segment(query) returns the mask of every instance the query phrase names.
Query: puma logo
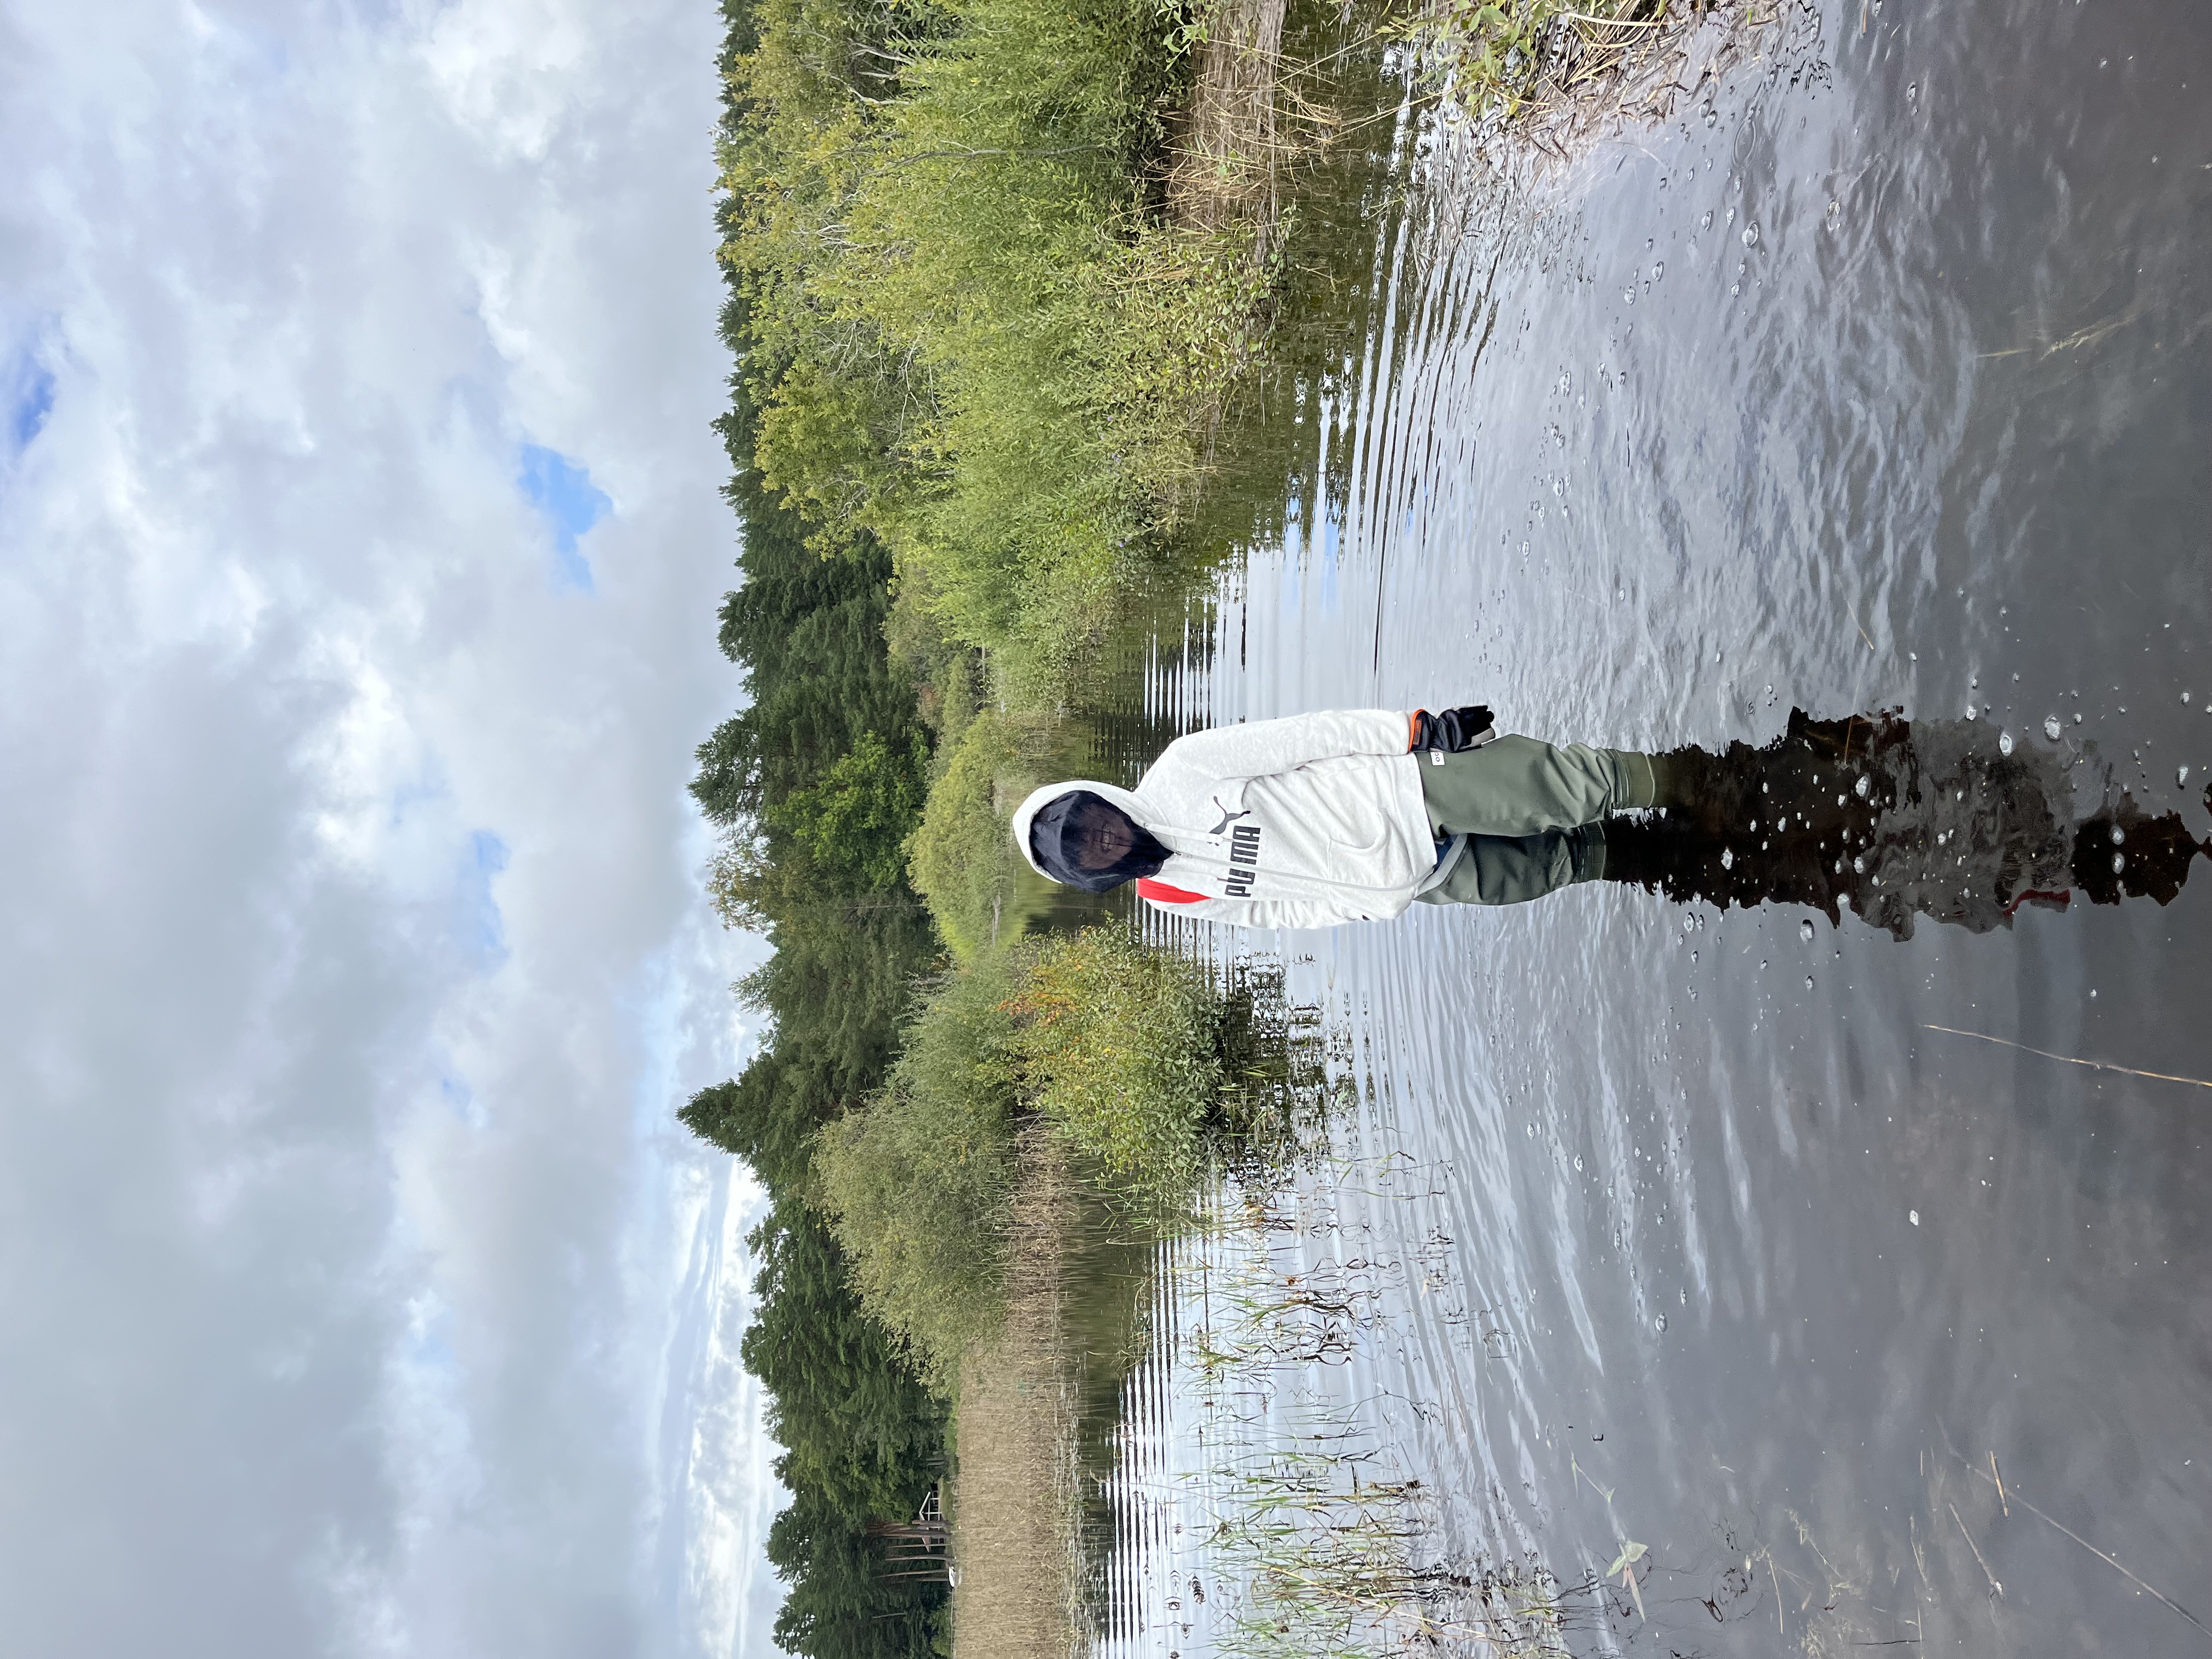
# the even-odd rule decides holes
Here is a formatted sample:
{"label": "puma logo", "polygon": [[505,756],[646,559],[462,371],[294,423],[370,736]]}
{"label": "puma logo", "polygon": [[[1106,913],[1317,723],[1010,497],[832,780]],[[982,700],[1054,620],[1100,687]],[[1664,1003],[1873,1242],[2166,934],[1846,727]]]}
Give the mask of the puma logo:
{"label": "puma logo", "polygon": [[1212,836],[1219,836],[1234,820],[1251,815],[1251,809],[1237,811],[1231,811],[1220,803],[1218,797],[1213,797],[1213,804],[1223,811],[1224,816],[1208,834]]}
{"label": "puma logo", "polygon": [[1232,864],[1245,867],[1231,870],[1225,887],[1226,896],[1249,898],[1256,874],[1261,831],[1260,826],[1238,824],[1231,834],[1232,846],[1230,856]]}

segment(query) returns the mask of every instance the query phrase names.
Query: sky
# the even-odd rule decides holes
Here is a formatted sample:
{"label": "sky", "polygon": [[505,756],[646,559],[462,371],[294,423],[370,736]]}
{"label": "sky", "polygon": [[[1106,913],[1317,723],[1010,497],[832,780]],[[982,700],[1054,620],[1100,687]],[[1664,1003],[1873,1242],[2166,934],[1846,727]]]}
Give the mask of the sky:
{"label": "sky", "polygon": [[775,1601],[760,1540],[776,1502],[757,1394],[737,1364],[758,1190],[672,1121],[685,1097],[740,1065],[751,1035],[729,991],[759,946],[720,929],[701,897],[708,839],[684,793],[694,747],[741,693],[712,635],[736,545],[714,434],[726,375],[711,216],[719,15],[709,0],[0,0],[0,1593],[11,1655],[669,1656],[764,1653]]}

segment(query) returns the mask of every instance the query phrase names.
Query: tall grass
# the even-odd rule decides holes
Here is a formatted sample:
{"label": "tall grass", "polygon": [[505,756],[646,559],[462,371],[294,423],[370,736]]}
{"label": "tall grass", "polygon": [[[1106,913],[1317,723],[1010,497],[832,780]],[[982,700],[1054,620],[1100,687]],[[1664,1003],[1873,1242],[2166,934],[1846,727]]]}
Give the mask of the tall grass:
{"label": "tall grass", "polygon": [[1080,1200],[1063,1157],[1039,1123],[1016,1136],[1018,1190],[1009,1213],[1001,1324],[991,1339],[975,1346],[960,1365],[950,1510],[959,1580],[952,1598],[953,1659],[1061,1659],[1074,1648],[1079,1624],[1071,1607],[1079,1572],[1079,1480],[1074,1454],[1079,1386],[1067,1330],[1067,1266]]}

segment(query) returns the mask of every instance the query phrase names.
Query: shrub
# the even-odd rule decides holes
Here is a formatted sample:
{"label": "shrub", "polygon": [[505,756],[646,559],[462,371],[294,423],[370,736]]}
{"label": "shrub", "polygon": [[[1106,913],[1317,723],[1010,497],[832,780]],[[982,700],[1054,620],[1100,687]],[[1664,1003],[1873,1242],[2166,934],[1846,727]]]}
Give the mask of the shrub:
{"label": "shrub", "polygon": [[935,1386],[949,1390],[963,1348],[995,1329],[1012,1173],[1012,1121],[1018,1068],[1007,963],[995,958],[949,975],[934,988],[908,1029],[907,1044],[879,1094],[823,1130],[814,1161],[821,1196],[839,1242],[851,1256],[855,1288],[865,1308],[902,1340]]}
{"label": "shrub", "polygon": [[1190,1211],[1218,1143],[1249,1157],[1255,1125],[1276,1115],[1291,1074],[1270,1054],[1283,1047],[1283,1022],[1255,1016],[1253,986],[1227,995],[1201,964],[1146,945],[1125,927],[1102,927],[982,954],[937,981],[919,1005],[887,1085],[866,1104],[823,1129],[814,1155],[820,1198],[851,1261],[861,1304],[902,1340],[936,1388],[951,1390],[963,1354],[996,1334],[1003,1314],[1019,1124],[1050,1134],[1081,1182],[1146,1224],[1170,1224]]}
{"label": "shrub", "polygon": [[920,823],[907,844],[910,882],[927,902],[940,934],[958,960],[969,962],[994,941],[997,921],[1012,896],[1017,853],[998,802],[998,779],[1018,757],[1018,743],[1005,720],[993,713],[975,717],[946,757],[942,772],[930,789]]}
{"label": "shrub", "polygon": [[1019,1060],[1022,1098],[1049,1121],[1097,1182],[1121,1193],[1156,1216],[1183,1210],[1204,1170],[1204,1128],[1218,1103],[1225,1080],[1221,1043],[1225,1000],[1202,965],[1168,951],[1148,948],[1127,929],[1101,927],[1045,941],[1024,951],[1020,989],[1012,1006],[1020,1021],[1011,1044]]}

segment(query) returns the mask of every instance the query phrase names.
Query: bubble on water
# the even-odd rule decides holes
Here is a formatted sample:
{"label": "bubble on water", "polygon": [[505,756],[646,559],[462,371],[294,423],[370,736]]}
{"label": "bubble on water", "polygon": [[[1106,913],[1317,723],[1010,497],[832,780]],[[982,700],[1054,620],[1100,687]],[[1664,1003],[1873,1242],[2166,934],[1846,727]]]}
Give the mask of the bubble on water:
{"label": "bubble on water", "polygon": [[1702,216],[1699,222],[1699,227],[1701,230],[1710,229],[1712,226],[1714,216],[1712,213],[1709,209]]}
{"label": "bubble on water", "polygon": [[2185,690],[2180,693],[2180,700],[2185,706],[2191,702],[2191,696],[2190,691]]}
{"label": "bubble on water", "polygon": [[1741,244],[1747,247],[1757,246],[1759,238],[1759,229],[1756,222],[1748,222],[1741,233]]}
{"label": "bubble on water", "polygon": [[1527,1137],[1533,1139],[1535,1133],[1535,1127],[1532,1121],[1526,1127]]}
{"label": "bubble on water", "polygon": [[1814,976],[1807,975],[1805,981],[1806,988],[1809,992],[1814,988],[1815,983]]}
{"label": "bubble on water", "polygon": [[1731,205],[1726,211],[1724,223],[1733,223],[1735,216],[1735,209]]}
{"label": "bubble on water", "polygon": [[1622,297],[1624,304],[1632,306],[1635,303],[1636,296],[1636,291],[1632,287],[1624,290]]}
{"label": "bubble on water", "polygon": [[2083,723],[2084,717],[2081,712],[2077,710],[2073,716],[2074,723],[2077,726]]}
{"label": "bubble on water", "polygon": [[2114,846],[2124,845],[2125,834],[2122,826],[2116,823],[2110,828],[2110,840]]}
{"label": "bubble on water", "polygon": [[1802,940],[1810,942],[1815,936],[1815,930],[1811,920],[1802,920],[1799,926],[1799,933]]}
{"label": "bubble on water", "polygon": [[1998,742],[2000,755],[2008,756],[2014,752],[2014,741],[2008,730],[2001,732]]}
{"label": "bubble on water", "polygon": [[1855,792],[1861,799],[1867,799],[1870,796],[1872,786],[1870,775],[1863,775],[1857,781],[1855,786]]}
{"label": "bubble on water", "polygon": [[1964,709],[1965,718],[1971,722],[1978,718],[1978,711],[1975,704],[1968,702]]}
{"label": "bubble on water", "polygon": [[2191,768],[2185,764],[2179,767],[2177,773],[2177,786],[2185,785],[2189,776]]}
{"label": "bubble on water", "polygon": [[1686,1307],[1686,1289],[1678,1289],[1678,1304]]}
{"label": "bubble on water", "polygon": [[1867,867],[1863,855],[1854,857],[1851,862],[1853,872],[1859,874],[1863,874]]}
{"label": "bubble on water", "polygon": [[1741,284],[1731,284],[1729,291],[1732,297],[1741,295]]}
{"label": "bubble on water", "polygon": [[1573,1167],[1578,1173],[1583,1170],[1583,1160],[1581,1155],[1577,1154],[1573,1160]]}
{"label": "bubble on water", "polygon": [[2125,854],[2122,853],[2114,853],[2112,868],[2115,874],[2122,873],[2125,866]]}
{"label": "bubble on water", "polygon": [[1654,1322],[1656,1330],[1661,1333],[1665,1332],[1668,1328],[1668,1321],[1666,1316],[1662,1314],[1656,1316]]}
{"label": "bubble on water", "polygon": [[1663,262],[1654,263],[1651,270],[1651,280],[1656,282],[1663,279],[1665,267]]}
{"label": "bubble on water", "polygon": [[1917,1209],[1908,1211],[1908,1218],[1910,1224],[1917,1227],[1921,1224],[1919,1213]]}
{"label": "bubble on water", "polygon": [[1723,869],[1731,869],[1734,860],[1732,849],[1724,848],[1721,857],[1721,863]]}
{"label": "bubble on water", "polygon": [[2046,718],[2042,726],[2047,738],[2054,742],[2059,739],[2063,729],[2061,722],[2055,714]]}

